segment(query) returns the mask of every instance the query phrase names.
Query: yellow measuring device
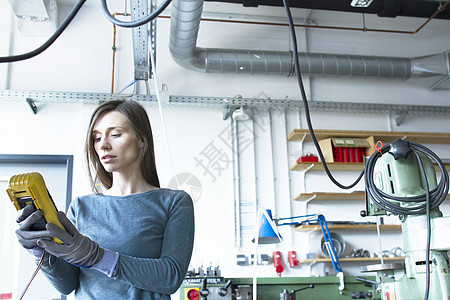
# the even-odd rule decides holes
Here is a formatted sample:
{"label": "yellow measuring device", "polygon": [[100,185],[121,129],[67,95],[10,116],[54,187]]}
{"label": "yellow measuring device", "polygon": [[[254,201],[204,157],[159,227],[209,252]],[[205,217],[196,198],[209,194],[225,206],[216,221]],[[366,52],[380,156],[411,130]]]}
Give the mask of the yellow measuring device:
{"label": "yellow measuring device", "polygon": [[[31,203],[38,209],[42,211],[44,216],[45,222],[34,224],[36,225],[30,229],[33,230],[45,230],[45,223],[52,223],[65,230],[64,226],[60,222],[57,216],[57,210],[50,194],[47,189],[43,178],[41,174],[37,172],[30,172],[32,173],[27,173],[15,175],[10,178],[9,185],[6,191],[11,201],[16,209],[19,210]],[[54,236],[53,241],[57,243],[64,243]]]}

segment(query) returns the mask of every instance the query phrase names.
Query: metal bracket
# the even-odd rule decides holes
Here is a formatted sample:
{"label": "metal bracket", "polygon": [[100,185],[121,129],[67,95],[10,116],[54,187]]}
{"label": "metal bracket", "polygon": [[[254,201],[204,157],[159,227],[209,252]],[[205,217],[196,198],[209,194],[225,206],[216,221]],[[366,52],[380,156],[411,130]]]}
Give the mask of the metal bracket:
{"label": "metal bracket", "polygon": [[305,169],[305,173],[315,166],[315,163],[311,163],[311,165],[310,165]]}
{"label": "metal bracket", "polygon": [[224,107],[223,114],[223,120],[227,120],[237,108],[237,106],[233,106],[227,105]]}
{"label": "metal bracket", "polygon": [[[133,50],[135,70],[135,80],[143,80],[147,81],[152,67],[149,58],[149,50],[148,46],[149,40],[149,36],[151,41],[152,53],[155,53],[156,33],[156,19],[148,23],[132,29],[133,33]],[[131,17],[133,21],[140,19],[149,13],[148,4],[148,0],[131,0]],[[150,12],[154,9],[156,5],[154,0],[151,0],[150,5]],[[153,57],[155,62],[157,57]]]}
{"label": "metal bracket", "polygon": [[305,139],[307,134],[305,133],[304,133],[300,141],[300,143],[303,143]]}
{"label": "metal bracket", "polygon": [[396,125],[398,126],[402,125],[401,124],[407,116],[408,112],[407,111],[403,111],[396,119]]}
{"label": "metal bracket", "polygon": [[37,114],[37,107],[34,101],[30,98],[26,98],[26,102],[27,102],[31,109],[34,114]]}
{"label": "metal bracket", "polygon": [[235,111],[240,108],[247,108],[247,106],[231,105],[226,105],[224,106],[223,115],[223,120],[225,120],[229,118],[229,117],[233,115],[234,111]]}
{"label": "metal bracket", "polygon": [[308,203],[317,197],[318,196],[314,194],[314,195],[311,196],[307,199],[303,201],[307,204],[310,204]]}

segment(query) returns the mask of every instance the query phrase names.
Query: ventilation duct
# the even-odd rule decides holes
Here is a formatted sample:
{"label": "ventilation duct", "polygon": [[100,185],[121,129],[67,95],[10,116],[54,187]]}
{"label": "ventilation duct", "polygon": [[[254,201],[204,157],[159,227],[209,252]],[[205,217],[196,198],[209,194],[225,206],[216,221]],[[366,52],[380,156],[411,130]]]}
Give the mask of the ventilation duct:
{"label": "ventilation duct", "polygon": [[[263,74],[269,75],[292,76],[294,71],[293,53],[289,52],[257,50],[207,48],[197,47],[197,40],[203,6],[203,0],[173,0],[172,5],[172,10],[169,47],[173,59],[181,66],[190,70],[209,73]],[[333,54],[299,53],[300,67],[303,75],[315,77],[322,76],[348,77],[370,79],[409,80],[414,83],[432,89],[450,89],[449,72],[449,51],[444,53],[414,58],[368,56]]]}
{"label": "ventilation duct", "polygon": [[438,54],[414,58],[410,59],[411,63],[411,75],[409,81],[413,82],[419,85],[426,87],[430,89],[450,89],[450,52],[446,50],[446,52]]}

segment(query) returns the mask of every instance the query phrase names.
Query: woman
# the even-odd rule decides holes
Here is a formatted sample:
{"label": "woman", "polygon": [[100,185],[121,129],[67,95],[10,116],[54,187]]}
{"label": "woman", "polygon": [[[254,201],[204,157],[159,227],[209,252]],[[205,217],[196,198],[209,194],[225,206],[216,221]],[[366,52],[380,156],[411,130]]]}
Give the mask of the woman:
{"label": "woman", "polygon": [[[194,217],[192,199],[184,192],[160,188],[156,169],[152,134],[149,120],[144,108],[138,102],[116,100],[102,103],[94,112],[90,124],[86,141],[86,157],[92,186],[94,194],[77,198],[71,203],[67,215],[59,211],[58,216],[66,231],[53,224],[47,224],[47,230],[33,233],[28,230],[43,214],[39,211],[33,212],[32,208],[26,207],[20,211],[18,219],[19,228],[16,232],[20,243],[37,257],[42,253],[42,249],[47,252],[42,270],[56,289],[63,294],[68,294],[75,290],[75,297],[83,299],[170,299],[170,295],[177,290],[185,276],[192,252],[194,229]],[[96,186],[101,183],[106,191],[100,194]],[[55,236],[65,243],[57,244],[50,239]]]}

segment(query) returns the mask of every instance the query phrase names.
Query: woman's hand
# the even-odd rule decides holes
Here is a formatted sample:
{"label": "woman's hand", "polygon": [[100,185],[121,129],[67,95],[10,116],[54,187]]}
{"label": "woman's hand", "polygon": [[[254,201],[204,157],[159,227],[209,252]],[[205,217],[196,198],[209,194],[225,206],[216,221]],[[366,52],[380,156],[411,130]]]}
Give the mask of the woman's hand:
{"label": "woman's hand", "polygon": [[48,241],[52,241],[52,236],[49,231],[45,229],[41,230],[36,230],[37,224],[46,223],[43,219],[43,215],[42,211],[36,209],[33,204],[29,204],[19,211],[17,219],[16,220],[19,226],[19,227],[15,232],[18,240],[22,247],[28,249],[39,250],[41,251],[36,251],[42,253],[42,249],[36,244],[38,240]]}
{"label": "woman's hand", "polygon": [[64,212],[58,212],[58,218],[62,225],[65,227],[66,231],[51,223],[47,223],[46,227],[51,235],[61,240],[65,244],[60,244],[44,239],[38,240],[37,244],[51,254],[77,266],[84,267],[90,267],[101,260],[105,251],[97,245],[98,244],[87,237],[79,233],[75,227],[66,216]]}

